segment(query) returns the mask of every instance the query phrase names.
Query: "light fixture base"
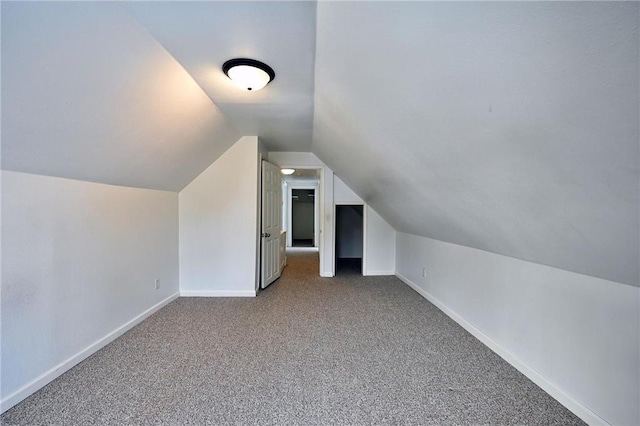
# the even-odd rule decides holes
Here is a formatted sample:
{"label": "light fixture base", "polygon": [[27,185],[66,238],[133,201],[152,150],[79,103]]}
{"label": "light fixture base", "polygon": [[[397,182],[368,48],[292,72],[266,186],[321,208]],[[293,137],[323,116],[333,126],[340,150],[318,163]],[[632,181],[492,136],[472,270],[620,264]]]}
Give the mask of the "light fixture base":
{"label": "light fixture base", "polygon": [[253,59],[245,58],[236,58],[226,61],[223,65],[222,70],[235,84],[250,91],[255,90],[259,90],[275,79],[275,72],[271,67],[264,63]]}

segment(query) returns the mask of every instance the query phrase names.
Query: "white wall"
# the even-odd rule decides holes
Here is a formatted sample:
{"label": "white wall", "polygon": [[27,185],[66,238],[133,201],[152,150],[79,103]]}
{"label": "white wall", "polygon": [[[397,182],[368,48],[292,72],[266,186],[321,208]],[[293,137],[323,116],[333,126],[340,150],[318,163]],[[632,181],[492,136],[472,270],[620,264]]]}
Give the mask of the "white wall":
{"label": "white wall", "polygon": [[334,204],[364,204],[364,201],[339,178],[338,176],[334,175]]}
{"label": "white wall", "polygon": [[184,296],[254,296],[256,285],[256,265],[257,241],[259,164],[260,156],[257,137],[249,136],[240,139],[198,177],[179,193],[180,225],[180,293]]}
{"label": "white wall", "polygon": [[[640,349],[640,290],[634,287],[473,249],[400,232],[397,239],[397,275],[408,283],[526,374],[545,390],[590,423],[597,424],[603,420],[615,425],[636,425],[640,423],[639,405]],[[426,266],[426,279],[421,275]]]}
{"label": "white wall", "polygon": [[[1,341],[2,371],[1,394],[3,411],[38,389],[119,335],[178,294],[178,193],[123,187],[6,171],[2,171],[2,278]],[[155,289],[155,279],[159,279],[160,289]]]}
{"label": "white wall", "polygon": [[319,169],[326,165],[311,152],[269,152],[268,157],[269,161],[283,168],[291,167],[294,168]]}
{"label": "white wall", "polygon": [[381,217],[369,206],[365,205],[364,213],[365,215],[364,227],[365,225],[364,250],[363,275],[394,275],[395,271],[396,255],[396,231]]}

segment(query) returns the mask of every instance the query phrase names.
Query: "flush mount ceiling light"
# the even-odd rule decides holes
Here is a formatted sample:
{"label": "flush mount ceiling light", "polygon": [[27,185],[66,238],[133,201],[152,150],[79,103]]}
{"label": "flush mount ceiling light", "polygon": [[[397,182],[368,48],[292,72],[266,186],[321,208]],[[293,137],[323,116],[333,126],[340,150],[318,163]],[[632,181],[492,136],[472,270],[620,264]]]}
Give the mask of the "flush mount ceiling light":
{"label": "flush mount ceiling light", "polygon": [[275,72],[271,67],[259,61],[245,58],[236,58],[228,61],[223,64],[223,72],[231,79],[233,83],[242,88],[251,91],[259,90],[266,86],[271,81],[275,78]]}
{"label": "flush mount ceiling light", "polygon": [[281,169],[281,173],[285,175],[290,175],[294,173],[295,171],[295,169]]}

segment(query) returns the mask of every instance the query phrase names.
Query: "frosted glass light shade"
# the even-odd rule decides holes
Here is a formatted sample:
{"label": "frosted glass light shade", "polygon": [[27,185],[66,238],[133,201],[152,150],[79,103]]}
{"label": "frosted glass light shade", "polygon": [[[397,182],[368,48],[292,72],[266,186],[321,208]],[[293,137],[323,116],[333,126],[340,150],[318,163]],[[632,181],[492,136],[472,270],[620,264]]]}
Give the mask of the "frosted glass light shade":
{"label": "frosted glass light shade", "polygon": [[295,169],[281,169],[281,173],[285,175],[290,175],[294,173],[295,171]]}
{"label": "frosted glass light shade", "polygon": [[270,80],[269,75],[261,69],[252,67],[250,66],[242,65],[231,68],[228,72],[228,75],[234,84],[244,89],[252,91],[263,89]]}
{"label": "frosted glass light shade", "polygon": [[223,71],[232,81],[236,85],[246,90],[253,91],[259,90],[263,88],[271,81],[275,78],[275,73],[272,68],[265,64],[255,60],[243,58],[228,60],[223,66]]}

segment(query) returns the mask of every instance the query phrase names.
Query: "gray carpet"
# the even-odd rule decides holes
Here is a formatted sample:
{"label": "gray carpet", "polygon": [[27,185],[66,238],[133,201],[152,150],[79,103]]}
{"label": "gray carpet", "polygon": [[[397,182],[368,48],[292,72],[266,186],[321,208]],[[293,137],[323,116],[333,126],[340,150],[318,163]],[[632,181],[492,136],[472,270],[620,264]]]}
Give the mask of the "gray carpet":
{"label": "gray carpet", "polygon": [[0,417],[4,425],[120,425],[297,424],[302,425],[393,424],[500,424],[557,425],[581,424],[580,420],[407,286],[394,277],[363,277],[348,271],[332,279],[318,278],[317,253],[292,254],[282,278],[254,299],[179,299]]}

